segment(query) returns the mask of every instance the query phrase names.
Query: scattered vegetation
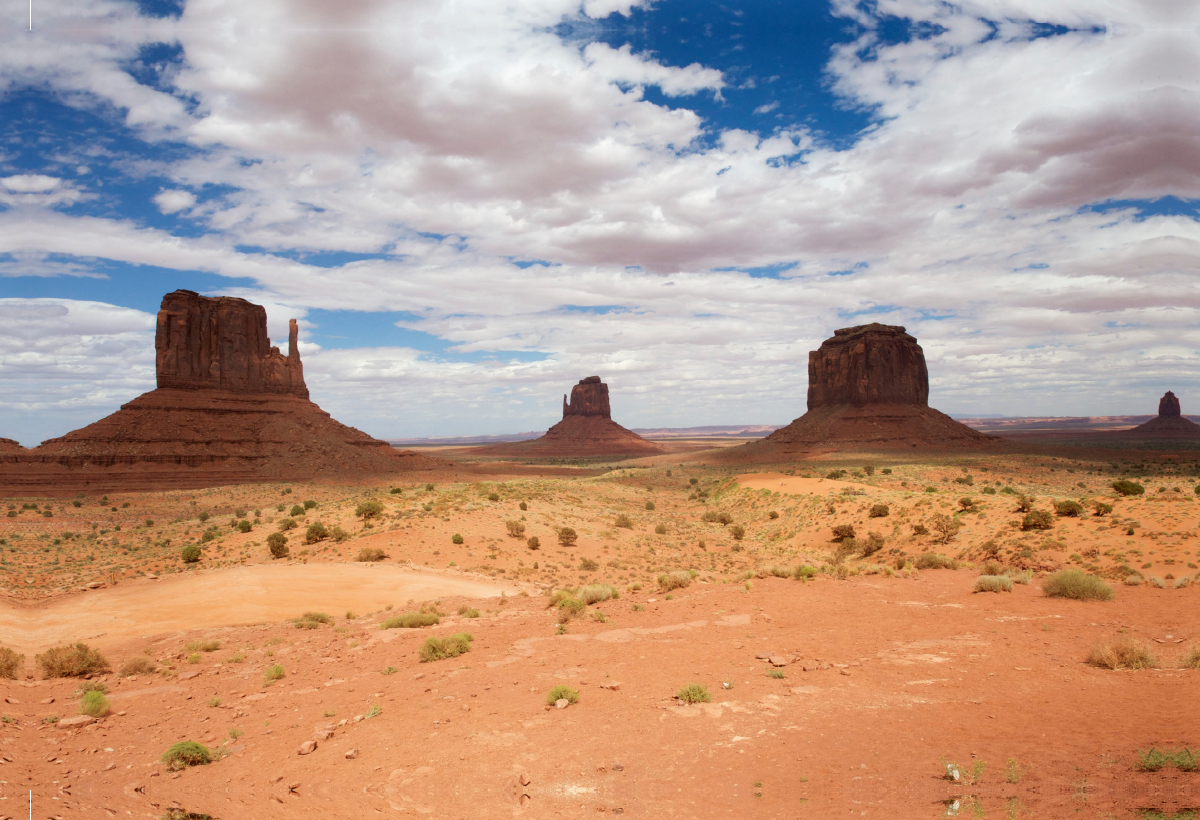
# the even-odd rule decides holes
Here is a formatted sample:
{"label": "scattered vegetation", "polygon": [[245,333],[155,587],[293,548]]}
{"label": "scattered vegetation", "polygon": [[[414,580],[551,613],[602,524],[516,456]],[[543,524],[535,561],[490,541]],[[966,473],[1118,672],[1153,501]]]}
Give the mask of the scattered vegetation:
{"label": "scattered vegetation", "polygon": [[924,553],[918,556],[914,564],[915,568],[919,570],[926,569],[958,569],[958,562],[940,553]]}
{"label": "scattered vegetation", "polygon": [[264,685],[268,685],[273,682],[282,679],[286,674],[283,666],[279,664],[275,664],[268,667],[264,672]]}
{"label": "scattered vegetation", "polygon": [[305,537],[305,544],[312,545],[330,537],[330,532],[322,522],[315,522],[306,528]]}
{"label": "scattered vegetation", "polygon": [[460,534],[456,533],[453,534],[451,539],[453,544],[460,545],[464,543],[464,537]]}
{"label": "scattered vegetation", "polygon": [[582,588],[577,592],[576,597],[588,605],[611,599],[618,599],[620,594],[616,587],[606,584],[593,584]]}
{"label": "scattered vegetation", "polygon": [[101,718],[108,714],[111,706],[110,702],[103,692],[93,690],[84,693],[81,697],[79,709],[80,713],[95,718]]}
{"label": "scattered vegetation", "polygon": [[384,508],[382,504],[376,501],[369,501],[358,504],[355,510],[355,515],[365,521],[378,518],[383,514]]}
{"label": "scattered vegetation", "polygon": [[118,674],[122,677],[131,677],[144,674],[153,674],[156,670],[156,666],[153,660],[143,655],[128,658],[121,666]]}
{"label": "scattered vegetation", "polygon": [[35,660],[41,670],[44,679],[71,677],[82,677],[109,671],[108,663],[101,653],[81,642],[75,644],[51,648],[44,653],[35,656]]}
{"label": "scattered vegetation", "polygon": [[557,685],[547,692],[546,703],[551,706],[556,705],[558,700],[563,699],[567,700],[569,704],[574,705],[579,702],[579,695],[578,691],[567,685]]}
{"label": "scattered vegetation", "polygon": [[1005,575],[982,575],[977,578],[974,590],[975,593],[984,592],[1011,592],[1013,587],[1013,583],[1012,579]]}
{"label": "scattered vegetation", "polygon": [[1042,585],[1043,592],[1050,597],[1068,598],[1078,600],[1097,600],[1108,601],[1113,599],[1114,595],[1112,588],[1099,578],[1076,569],[1063,569],[1046,578]]}
{"label": "scattered vegetation", "polygon": [[440,617],[437,613],[429,612],[407,612],[388,618],[379,625],[381,630],[400,628],[419,628],[440,624]]}
{"label": "scattered vegetation", "polygon": [[444,638],[432,637],[426,639],[419,651],[419,658],[421,663],[436,661],[456,657],[470,651],[473,636],[469,633],[457,633]]}
{"label": "scattered vegetation", "polygon": [[1084,513],[1084,508],[1079,502],[1072,500],[1063,500],[1054,502],[1054,507],[1056,515],[1063,517],[1082,517]]}
{"label": "scattered vegetation", "polygon": [[24,662],[24,656],[7,647],[0,647],[0,679],[17,679]]}
{"label": "scattered vegetation", "polygon": [[673,572],[660,574],[657,579],[659,586],[665,591],[669,591],[688,587],[692,583],[693,577],[692,573],[688,571],[675,571]]}
{"label": "scattered vegetation", "polygon": [[872,505],[869,511],[869,517],[876,518],[887,517],[890,513],[890,507],[886,504],[878,503],[873,505]]}
{"label": "scattered vegetation", "polygon": [[693,704],[705,702],[711,702],[711,696],[706,687],[696,683],[692,683],[684,686],[679,689],[676,695],[677,699],[686,704]]}
{"label": "scattered vegetation", "polygon": [[1113,642],[1099,644],[1090,651],[1087,662],[1091,665],[1112,670],[1123,669],[1149,669],[1158,667],[1159,662],[1148,644],[1129,637],[1123,637]]}
{"label": "scattered vegetation", "polygon": [[523,538],[527,526],[523,522],[516,520],[508,520],[506,523],[507,533],[509,537],[518,538]]}
{"label": "scattered vegetation", "polygon": [[563,527],[558,530],[557,535],[560,545],[565,546],[573,546],[577,540],[577,534],[573,528],[567,527]]}
{"label": "scattered vegetation", "polygon": [[1044,530],[1053,528],[1054,524],[1053,518],[1048,511],[1034,510],[1025,514],[1022,520],[1021,526],[1023,530]]}
{"label": "scattered vegetation", "polygon": [[184,563],[190,564],[199,562],[202,556],[202,551],[201,547],[195,544],[191,544],[184,547],[181,552],[181,558]]}
{"label": "scattered vegetation", "polygon": [[194,741],[182,741],[171,746],[162,756],[162,761],[171,771],[176,771],[193,766],[210,764],[212,758],[210,750],[206,746]]}
{"label": "scattered vegetation", "polygon": [[358,562],[377,562],[385,560],[387,556],[383,549],[376,547],[363,547],[358,553],[355,560]]}
{"label": "scattered vegetation", "polygon": [[1145,494],[1145,488],[1142,484],[1124,479],[1113,481],[1110,486],[1118,494],[1125,497]]}
{"label": "scattered vegetation", "polygon": [[273,559],[287,558],[290,551],[287,545],[287,537],[281,532],[276,532],[271,534],[267,538],[267,544],[269,552]]}
{"label": "scattered vegetation", "polygon": [[614,521],[614,527],[620,528],[633,529],[633,522],[627,514],[622,513],[617,515]]}

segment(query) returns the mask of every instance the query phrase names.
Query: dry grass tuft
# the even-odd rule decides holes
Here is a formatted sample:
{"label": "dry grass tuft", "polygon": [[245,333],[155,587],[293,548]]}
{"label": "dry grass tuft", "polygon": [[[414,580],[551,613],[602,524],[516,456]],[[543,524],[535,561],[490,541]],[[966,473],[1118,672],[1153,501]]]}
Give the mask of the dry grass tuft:
{"label": "dry grass tuft", "polygon": [[420,662],[424,663],[456,657],[470,651],[473,636],[469,633],[457,633],[444,638],[431,637],[426,639],[419,651]]}
{"label": "dry grass tuft", "polygon": [[400,628],[418,628],[440,624],[440,616],[435,613],[407,612],[388,618],[379,625],[381,630]]}
{"label": "dry grass tuft", "polygon": [[1076,569],[1064,569],[1051,575],[1042,584],[1043,591],[1049,597],[1058,597],[1079,600],[1096,600],[1109,601],[1115,597],[1112,588],[1099,578]]}
{"label": "dry grass tuft", "polygon": [[1126,637],[1110,643],[1101,643],[1094,647],[1089,654],[1087,661],[1091,665],[1112,670],[1123,669],[1138,669],[1157,668],[1160,663],[1147,643]]}
{"label": "dry grass tuft", "polygon": [[153,674],[156,670],[155,663],[149,658],[143,655],[128,658],[121,666],[118,673],[122,677],[130,677],[145,674]]}
{"label": "dry grass tuft", "polygon": [[101,653],[80,642],[71,645],[52,648],[34,657],[42,672],[43,678],[47,679],[69,677],[80,677],[109,671],[108,663]]}
{"label": "dry grass tuft", "polygon": [[1013,583],[1012,579],[1004,575],[981,575],[977,579],[974,589],[975,593],[984,592],[1011,592],[1013,588]]}
{"label": "dry grass tuft", "polygon": [[17,679],[24,662],[24,655],[20,654],[9,648],[0,647],[0,678],[5,679]]}

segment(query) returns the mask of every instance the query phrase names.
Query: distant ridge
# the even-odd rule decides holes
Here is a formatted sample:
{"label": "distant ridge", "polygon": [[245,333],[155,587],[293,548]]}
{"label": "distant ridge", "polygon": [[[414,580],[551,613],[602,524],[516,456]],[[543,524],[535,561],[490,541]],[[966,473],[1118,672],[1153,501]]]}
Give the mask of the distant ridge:
{"label": "distant ridge", "polygon": [[[740,437],[762,437],[779,428],[782,424],[729,424],[679,428],[662,427],[652,428],[629,428],[633,432],[647,438]],[[387,439],[388,443],[397,447],[426,446],[465,446],[524,441],[541,437],[546,431],[520,433],[453,437],[426,437]]]}

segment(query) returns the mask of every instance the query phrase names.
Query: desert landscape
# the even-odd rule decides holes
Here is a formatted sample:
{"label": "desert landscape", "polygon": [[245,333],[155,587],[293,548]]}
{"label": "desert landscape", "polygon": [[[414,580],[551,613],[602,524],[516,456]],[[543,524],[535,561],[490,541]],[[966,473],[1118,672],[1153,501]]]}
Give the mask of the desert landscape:
{"label": "desert landscape", "polygon": [[[29,451],[14,444],[5,454],[6,515],[0,519],[0,720],[0,816],[226,818],[393,816],[474,817],[1189,817],[1199,805],[1197,676],[1200,672],[1200,470],[1178,402],[1165,397],[1144,449],[1135,430],[1076,447],[980,433],[930,408],[924,351],[904,329],[875,324],[842,329],[809,358],[809,412],[773,434],[749,441],[647,440],[612,422],[608,387],[596,376],[576,384],[560,425],[533,441],[397,451],[334,422],[302,394],[299,355],[229,356],[254,345],[193,343],[183,326],[237,327],[231,338],[254,339],[261,322],[247,302],[168,294],[159,322],[159,387],[106,421]],[[229,429],[246,429],[254,459],[238,464],[238,443],[212,444]],[[207,382],[185,374],[205,349]],[[305,443],[266,433],[300,425]],[[278,420],[263,428],[260,400]]]}

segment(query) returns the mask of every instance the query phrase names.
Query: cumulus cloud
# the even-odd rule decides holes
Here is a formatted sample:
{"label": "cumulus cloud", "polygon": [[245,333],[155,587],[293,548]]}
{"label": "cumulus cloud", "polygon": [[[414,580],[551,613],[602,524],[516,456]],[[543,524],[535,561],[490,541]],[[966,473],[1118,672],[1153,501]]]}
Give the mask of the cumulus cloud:
{"label": "cumulus cloud", "polygon": [[[929,356],[935,406],[967,412],[1072,413],[1133,411],[1164,389],[1198,388],[1200,236],[1196,220],[1090,207],[1107,200],[1200,197],[1200,11],[1182,4],[1048,0],[834,2],[832,12],[859,27],[859,40],[831,52],[826,79],[845,105],[872,112],[874,124],[848,148],[832,148],[804,129],[718,132],[687,107],[689,96],[723,91],[722,73],[704,65],[673,66],[627,48],[565,42],[552,32],[564,19],[597,19],[644,4],[607,0],[361,2],[189,0],[179,19],[147,20],[128,4],[72,0],[55,9],[35,39],[3,42],[0,76],[8,88],[43,82],[74,104],[118,107],[126,125],[147,140],[182,139],[194,149],[158,166],[171,182],[153,200],[163,214],[186,213],[206,234],[181,237],[127,218],[70,215],[54,209],[95,193],[45,175],[2,178],[0,274],[37,261],[46,270],[94,258],[249,279],[255,284],[225,290],[267,304],[273,336],[281,338],[289,315],[305,319],[305,360],[315,398],[338,416],[380,435],[528,430],[553,422],[561,393],[580,377],[598,372],[611,382],[622,422],[647,425],[786,421],[804,411],[806,353],[834,328],[873,320],[904,324],[921,339]],[[323,350],[311,309],[405,312],[403,324],[449,343],[445,355],[389,346]],[[184,61],[170,71],[170,88],[137,83],[123,68],[147,43],[178,42]],[[882,20],[905,18],[923,34],[900,44],[882,40]],[[305,263],[306,252],[344,251],[378,257],[334,266]],[[649,85],[672,97],[673,109],[646,100]],[[118,386],[121,357],[98,359]],[[206,187],[226,193],[197,202],[192,193]],[[1067,28],[1044,37],[1038,23]]]}

